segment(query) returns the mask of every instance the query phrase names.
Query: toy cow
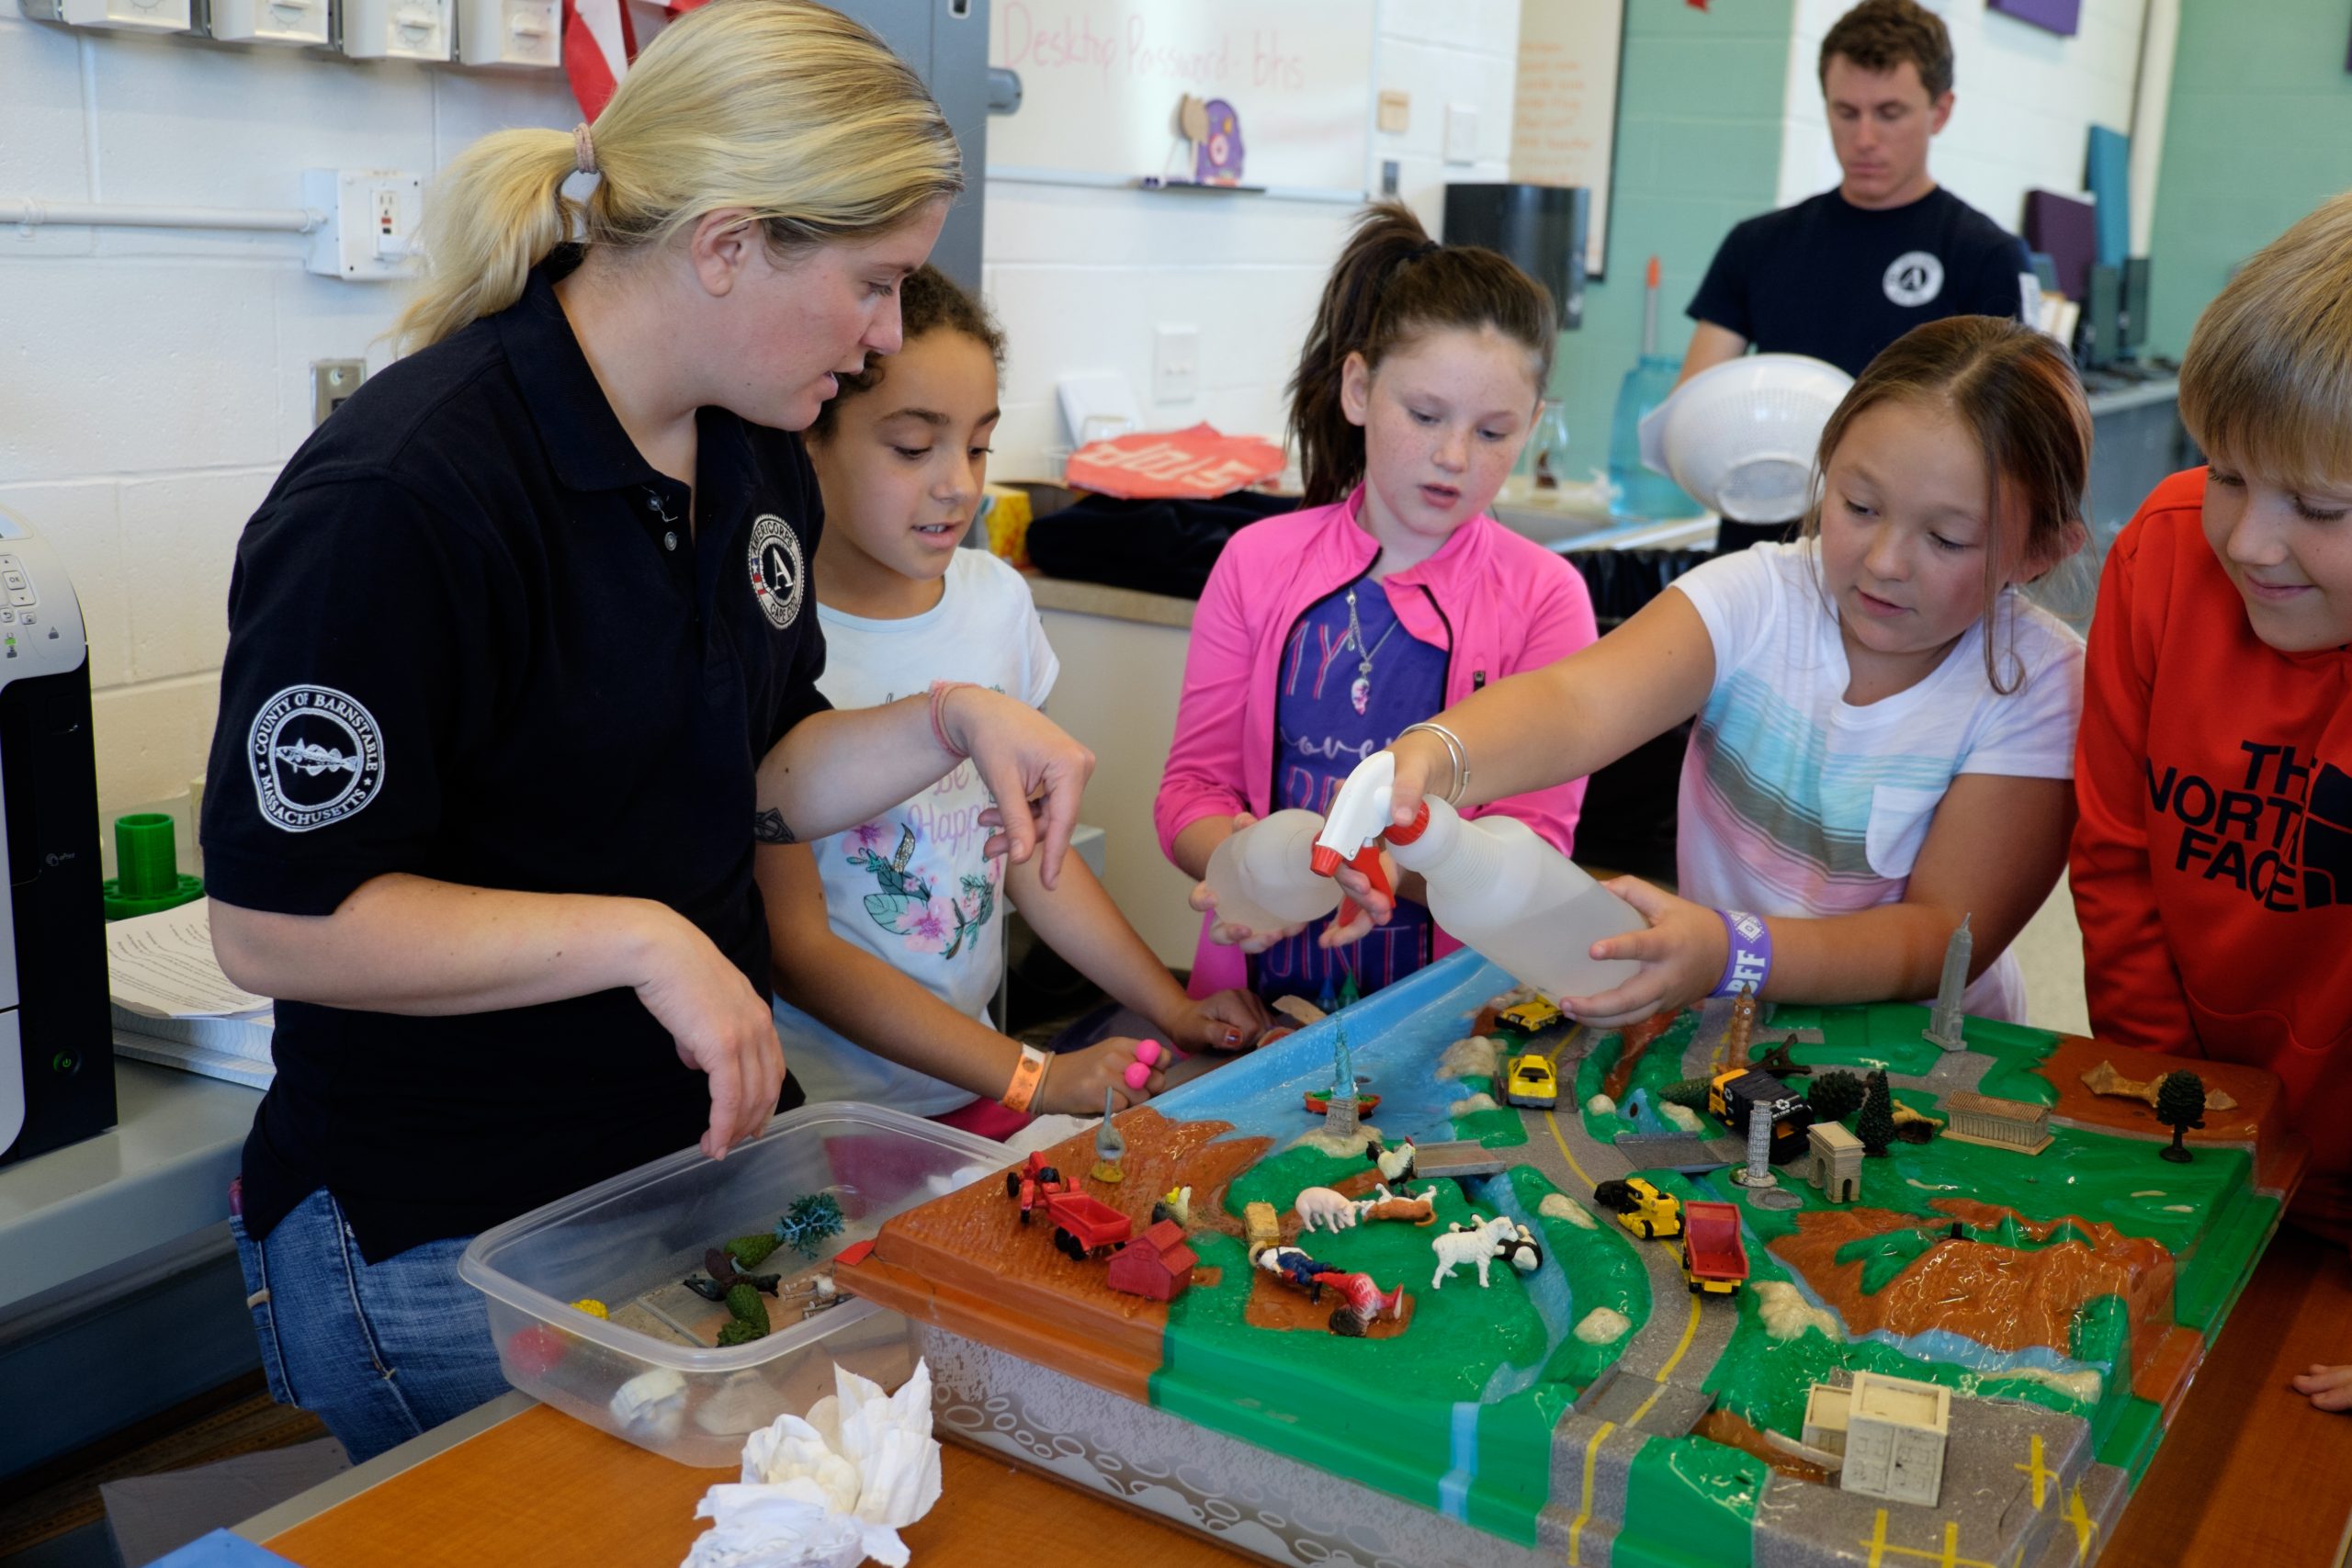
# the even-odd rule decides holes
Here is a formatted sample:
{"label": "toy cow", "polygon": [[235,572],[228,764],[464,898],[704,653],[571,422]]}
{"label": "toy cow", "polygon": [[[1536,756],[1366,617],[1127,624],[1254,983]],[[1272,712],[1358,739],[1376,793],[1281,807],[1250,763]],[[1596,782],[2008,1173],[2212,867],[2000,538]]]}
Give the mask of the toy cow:
{"label": "toy cow", "polygon": [[1360,1337],[1365,1335],[1372,1322],[1384,1314],[1392,1317],[1400,1316],[1406,1297],[1401,1284],[1393,1291],[1384,1293],[1367,1273],[1326,1271],[1314,1278],[1319,1299],[1319,1288],[1328,1285],[1341,1293],[1347,1303],[1334,1310],[1328,1324],[1331,1332],[1344,1337]]}
{"label": "toy cow", "polygon": [[1498,1256],[1510,1263],[1521,1274],[1533,1273],[1543,1266],[1544,1255],[1541,1245],[1524,1224],[1515,1223],[1511,1235],[1500,1241]]}
{"label": "toy cow", "polygon": [[1334,1232],[1354,1227],[1359,1221],[1355,1203],[1333,1189],[1315,1185],[1301,1190],[1295,1201],[1295,1209],[1302,1223],[1302,1231],[1311,1233],[1320,1228]]}
{"label": "toy cow", "polygon": [[1434,1186],[1428,1187],[1418,1196],[1396,1196],[1384,1181],[1375,1188],[1379,1197],[1358,1200],[1356,1206],[1361,1219],[1368,1220],[1395,1221],[1426,1226],[1435,1222]]}
{"label": "toy cow", "polygon": [[1416,1152],[1411,1138],[1406,1138],[1396,1150],[1385,1148],[1375,1140],[1365,1148],[1366,1159],[1378,1168],[1383,1182],[1401,1184],[1414,1179],[1418,1173]]}
{"label": "toy cow", "polygon": [[1432,1280],[1432,1289],[1441,1289],[1445,1279],[1462,1263],[1475,1263],[1482,1289],[1487,1288],[1491,1262],[1502,1254],[1505,1238],[1515,1238],[1516,1224],[1507,1216],[1498,1216],[1466,1228],[1457,1224],[1445,1234],[1433,1238],[1431,1244],[1439,1262]]}

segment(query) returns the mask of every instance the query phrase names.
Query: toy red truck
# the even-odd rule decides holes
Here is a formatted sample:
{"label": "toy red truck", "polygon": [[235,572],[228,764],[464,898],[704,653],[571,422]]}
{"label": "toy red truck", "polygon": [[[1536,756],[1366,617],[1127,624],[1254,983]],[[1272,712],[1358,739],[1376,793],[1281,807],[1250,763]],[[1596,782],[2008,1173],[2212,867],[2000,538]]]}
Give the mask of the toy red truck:
{"label": "toy red truck", "polygon": [[1133,1223],[1125,1213],[1069,1186],[1057,1168],[1046,1163],[1041,1153],[1032,1152],[1022,1167],[1005,1173],[1005,1188],[1008,1198],[1018,1201],[1020,1223],[1027,1224],[1033,1213],[1041,1209],[1056,1225],[1055,1247],[1075,1260],[1102,1257],[1133,1236]]}
{"label": "toy red truck", "polygon": [[1005,1172],[1005,1189],[1007,1197],[1019,1202],[1019,1222],[1025,1225],[1034,1211],[1044,1203],[1050,1195],[1067,1191],[1069,1187],[1058,1169],[1046,1162],[1041,1152],[1031,1152],[1021,1168]]}
{"label": "toy red truck", "polygon": [[1682,1269],[1691,1293],[1732,1294],[1737,1292],[1750,1273],[1736,1205],[1728,1202],[1691,1200],[1683,1204]]}
{"label": "toy red truck", "polygon": [[1100,1258],[1133,1236],[1132,1220],[1121,1211],[1083,1192],[1056,1191],[1046,1199],[1046,1214],[1056,1223],[1055,1247],[1073,1259]]}

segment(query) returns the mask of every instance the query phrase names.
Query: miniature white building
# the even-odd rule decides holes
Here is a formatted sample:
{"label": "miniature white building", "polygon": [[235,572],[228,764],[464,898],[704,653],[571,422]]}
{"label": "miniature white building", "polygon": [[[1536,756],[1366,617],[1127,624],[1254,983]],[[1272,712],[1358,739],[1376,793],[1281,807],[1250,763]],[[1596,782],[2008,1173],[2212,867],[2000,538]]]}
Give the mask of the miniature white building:
{"label": "miniature white building", "polygon": [[1950,1119],[1944,1135],[1964,1142],[2014,1149],[2028,1154],[2039,1154],[2052,1143],[2048,1107],[1961,1090],[1947,1097],[1944,1107]]}
{"label": "miniature white building", "polygon": [[1809,1394],[1802,1439],[1807,1446],[1843,1456],[1839,1483],[1844,1490],[1893,1501],[1932,1506],[1938,1502],[1949,1429],[1951,1391],[1941,1385],[1871,1372],[1858,1372],[1850,1388],[1815,1382]]}
{"label": "miniature white building", "polygon": [[1806,1180],[1833,1202],[1849,1202],[1858,1199],[1864,1147],[1860,1139],[1838,1122],[1816,1122],[1808,1128]]}
{"label": "miniature white building", "polygon": [[1937,994],[1928,1025],[1922,1031],[1925,1038],[1946,1051],[1956,1052],[1965,1048],[1961,1004],[1972,959],[1973,939],[1966,915],[1949,941]]}

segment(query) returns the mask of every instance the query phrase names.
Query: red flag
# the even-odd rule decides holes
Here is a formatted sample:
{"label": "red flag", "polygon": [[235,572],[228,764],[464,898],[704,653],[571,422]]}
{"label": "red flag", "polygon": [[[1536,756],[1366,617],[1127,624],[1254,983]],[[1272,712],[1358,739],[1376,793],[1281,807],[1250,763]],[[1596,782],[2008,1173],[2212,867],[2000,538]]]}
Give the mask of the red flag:
{"label": "red flag", "polygon": [[563,65],[585,119],[593,121],[610,99],[638,50],[626,0],[563,0]]}

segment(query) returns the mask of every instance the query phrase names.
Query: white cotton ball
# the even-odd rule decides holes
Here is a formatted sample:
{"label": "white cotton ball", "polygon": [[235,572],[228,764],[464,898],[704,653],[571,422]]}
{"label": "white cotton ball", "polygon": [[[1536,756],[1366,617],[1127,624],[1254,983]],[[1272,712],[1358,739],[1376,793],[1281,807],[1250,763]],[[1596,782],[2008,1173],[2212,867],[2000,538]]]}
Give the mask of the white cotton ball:
{"label": "white cotton ball", "polygon": [[1572,1331],[1579,1341],[1592,1345],[1604,1345],[1613,1342],[1626,1334],[1632,1326],[1629,1319],[1623,1314],[1607,1307],[1597,1307],[1586,1314]]}

